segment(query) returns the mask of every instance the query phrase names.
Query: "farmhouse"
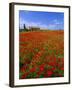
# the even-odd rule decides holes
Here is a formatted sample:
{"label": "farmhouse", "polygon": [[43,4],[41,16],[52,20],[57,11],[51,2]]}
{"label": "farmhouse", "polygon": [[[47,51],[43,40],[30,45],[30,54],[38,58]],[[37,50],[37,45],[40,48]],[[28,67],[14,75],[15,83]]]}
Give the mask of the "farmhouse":
{"label": "farmhouse", "polygon": [[40,29],[41,28],[35,27],[29,27],[29,31],[39,31]]}

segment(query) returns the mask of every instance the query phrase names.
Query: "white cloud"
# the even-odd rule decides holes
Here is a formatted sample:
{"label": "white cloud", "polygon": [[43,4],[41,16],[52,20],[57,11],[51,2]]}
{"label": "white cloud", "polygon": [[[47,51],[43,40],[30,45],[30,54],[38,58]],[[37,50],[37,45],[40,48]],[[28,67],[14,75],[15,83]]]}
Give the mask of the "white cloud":
{"label": "white cloud", "polygon": [[48,26],[39,22],[28,22],[25,20],[21,18],[20,19],[20,28],[23,28],[24,23],[28,28],[29,26],[38,27],[42,29],[48,29]]}
{"label": "white cloud", "polygon": [[55,24],[50,24],[48,25],[48,29],[54,30],[52,29],[56,28],[57,25]]}
{"label": "white cloud", "polygon": [[52,22],[55,24],[62,24],[62,22],[56,19]]}
{"label": "white cloud", "polygon": [[62,29],[63,25],[63,22],[60,21],[56,19],[54,20],[48,25],[48,29],[55,30]]}

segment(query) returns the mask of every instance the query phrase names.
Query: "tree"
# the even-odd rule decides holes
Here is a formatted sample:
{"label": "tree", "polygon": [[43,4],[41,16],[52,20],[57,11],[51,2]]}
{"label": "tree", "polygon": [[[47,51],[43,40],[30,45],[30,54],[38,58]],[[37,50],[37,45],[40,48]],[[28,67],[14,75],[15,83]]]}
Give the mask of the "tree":
{"label": "tree", "polygon": [[24,25],[24,31],[28,31],[25,24]]}
{"label": "tree", "polygon": [[26,29],[25,23],[24,25],[24,29]]}

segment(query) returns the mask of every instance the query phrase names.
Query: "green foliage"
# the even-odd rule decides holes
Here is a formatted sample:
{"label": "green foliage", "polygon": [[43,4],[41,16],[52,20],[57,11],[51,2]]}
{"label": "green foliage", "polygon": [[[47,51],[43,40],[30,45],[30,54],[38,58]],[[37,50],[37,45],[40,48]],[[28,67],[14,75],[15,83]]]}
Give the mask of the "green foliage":
{"label": "green foliage", "polygon": [[35,78],[37,76],[36,72],[32,72],[34,73],[30,73],[27,77],[28,78]]}

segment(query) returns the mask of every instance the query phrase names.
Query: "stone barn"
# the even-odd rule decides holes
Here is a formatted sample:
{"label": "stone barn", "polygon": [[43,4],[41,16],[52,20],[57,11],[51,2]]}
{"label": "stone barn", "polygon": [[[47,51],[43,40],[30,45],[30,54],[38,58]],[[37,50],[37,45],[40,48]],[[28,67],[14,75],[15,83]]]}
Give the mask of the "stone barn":
{"label": "stone barn", "polygon": [[41,29],[37,27],[29,27],[29,30],[32,31],[39,31]]}

